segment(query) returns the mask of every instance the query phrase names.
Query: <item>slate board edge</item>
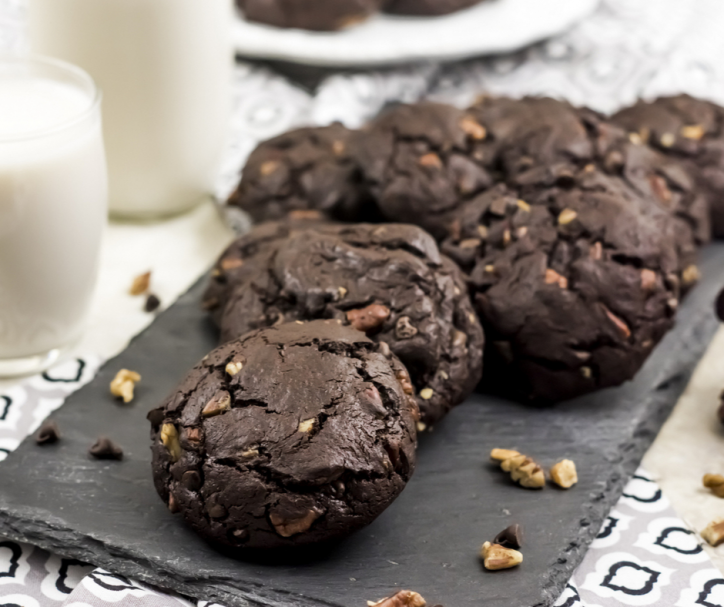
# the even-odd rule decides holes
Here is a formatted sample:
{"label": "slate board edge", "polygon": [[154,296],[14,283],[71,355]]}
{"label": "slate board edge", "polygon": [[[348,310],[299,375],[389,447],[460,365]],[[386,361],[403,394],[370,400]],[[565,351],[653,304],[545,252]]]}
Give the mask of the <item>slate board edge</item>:
{"label": "slate board edge", "polygon": [[[0,534],[10,539],[35,545],[64,557],[92,563],[113,573],[123,575],[162,588],[171,588],[185,595],[234,607],[288,607],[290,597],[301,607],[354,607],[274,590],[271,586],[245,587],[242,583],[224,578],[209,577],[193,581],[179,578],[143,555],[125,551],[121,554],[93,538],[49,521],[46,515],[39,512],[36,520],[29,521],[27,516],[21,518],[0,507]],[[653,389],[647,395],[646,417],[638,421],[627,444],[633,447],[624,451],[618,460],[611,462],[611,472],[602,484],[600,499],[594,500],[590,507],[591,517],[599,516],[602,524],[607,513],[620,497],[624,487],[684,390],[699,360],[709,344],[718,326],[717,321],[710,310],[693,311],[697,318],[687,320],[688,330],[679,343],[677,352],[659,372]],[[580,564],[599,529],[591,525],[581,525],[580,540],[572,541],[566,550],[571,556],[563,563],[552,561],[550,568],[550,578],[542,589],[543,600],[529,607],[548,607],[556,600],[565,587],[576,567]],[[153,328],[153,324],[132,339],[131,343]],[[177,303],[188,299],[197,282]],[[105,362],[104,367],[114,363],[115,358]],[[77,544],[79,540],[87,544],[85,548]]]}

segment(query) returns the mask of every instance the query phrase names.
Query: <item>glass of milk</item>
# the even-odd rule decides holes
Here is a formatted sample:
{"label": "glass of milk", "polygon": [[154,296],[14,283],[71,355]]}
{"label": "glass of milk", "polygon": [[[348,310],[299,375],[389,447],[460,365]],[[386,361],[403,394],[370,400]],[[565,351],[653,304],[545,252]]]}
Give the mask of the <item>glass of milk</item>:
{"label": "glass of milk", "polygon": [[213,192],[226,133],[230,104],[233,57],[231,42],[232,0],[29,0],[29,35],[33,52],[59,58],[77,65],[90,73],[103,92],[103,123],[109,170],[111,214],[133,219],[151,219],[179,213],[194,206]]}
{"label": "glass of milk", "polygon": [[100,244],[107,214],[107,173],[102,135],[99,92],[90,76],[78,68],[55,60],[36,58],[0,58],[0,377],[36,372],[49,366],[67,346],[71,345],[81,336],[96,280]]}

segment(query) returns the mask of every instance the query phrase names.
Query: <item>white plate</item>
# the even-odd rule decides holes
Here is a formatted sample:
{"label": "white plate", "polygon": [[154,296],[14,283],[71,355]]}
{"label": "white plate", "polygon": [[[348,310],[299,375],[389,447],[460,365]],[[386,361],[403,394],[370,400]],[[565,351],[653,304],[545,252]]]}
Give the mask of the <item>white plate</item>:
{"label": "white plate", "polygon": [[456,60],[474,56],[510,52],[564,31],[595,9],[600,0],[486,0],[480,4],[453,14],[439,17],[404,17],[379,14],[359,25],[340,32],[319,32],[277,28],[237,19],[234,30],[235,48],[240,55],[249,57],[282,60],[318,66],[338,66],[381,65],[424,60]]}

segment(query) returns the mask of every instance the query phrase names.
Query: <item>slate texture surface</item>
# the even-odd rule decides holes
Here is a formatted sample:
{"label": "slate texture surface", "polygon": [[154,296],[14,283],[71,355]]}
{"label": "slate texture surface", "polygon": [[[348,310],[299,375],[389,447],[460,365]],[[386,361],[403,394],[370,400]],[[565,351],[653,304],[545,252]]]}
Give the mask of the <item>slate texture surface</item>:
{"label": "slate texture surface", "polygon": [[[533,408],[477,393],[421,439],[418,472],[400,498],[372,525],[333,549],[284,562],[277,559],[236,560],[216,552],[185,527],[158,498],[151,483],[147,411],[159,402],[191,366],[215,345],[215,332],[198,306],[202,280],[116,358],[107,363],[94,381],[76,393],[53,415],[64,433],[61,443],[40,448],[29,438],[0,467],[0,534],[188,595],[237,607],[361,607],[402,587],[418,591],[432,604],[441,603],[450,607],[539,607],[554,602],[674,404],[717,327],[711,304],[724,279],[724,244],[714,244],[703,250],[700,265],[704,278],[682,305],[676,328],[665,338],[634,382],[549,408]],[[487,461],[493,447],[517,448],[548,466],[566,456],[576,461],[581,482],[569,492],[550,487],[538,492],[516,488],[502,472]],[[525,526],[524,563],[515,570],[485,572],[477,557],[480,545],[513,521]],[[108,383],[122,366],[144,375],[131,405],[119,404],[109,396]],[[124,447],[124,462],[92,462],[86,451],[99,434],[107,434]]]}

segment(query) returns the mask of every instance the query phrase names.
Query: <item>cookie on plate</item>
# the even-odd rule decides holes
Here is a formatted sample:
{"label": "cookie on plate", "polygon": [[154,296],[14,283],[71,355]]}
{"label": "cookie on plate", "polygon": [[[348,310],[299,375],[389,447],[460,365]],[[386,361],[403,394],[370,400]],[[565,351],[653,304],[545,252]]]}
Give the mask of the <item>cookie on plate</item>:
{"label": "cookie on plate", "polygon": [[328,31],[339,30],[362,21],[381,8],[382,0],[335,0],[331,2],[327,0],[237,0],[237,4],[247,20],[271,25],[282,28],[297,28],[311,30]]}
{"label": "cookie on plate", "polygon": [[488,169],[492,160],[485,145],[487,131],[470,114],[449,105],[425,102],[411,105],[399,105],[387,111],[367,126],[360,138],[356,151],[367,185],[375,199],[382,215],[390,221],[419,225],[440,239],[447,233],[445,222],[447,214],[459,207],[461,203],[492,185],[493,181]]}
{"label": "cookie on plate", "polygon": [[309,229],[294,229],[280,222],[258,227],[232,244],[221,256],[204,300],[221,329],[221,341],[231,340],[253,329],[289,321],[331,318],[361,330],[377,343],[383,343],[400,358],[410,372],[423,422],[429,424],[436,422],[452,407],[463,401],[480,379],[482,370],[483,332],[475,316],[461,272],[450,260],[441,255],[432,237],[418,227],[398,224],[319,225]]}
{"label": "cookie on plate", "polygon": [[521,395],[532,400],[559,401],[632,379],[656,344],[671,327],[680,296],[679,260],[675,242],[676,221],[664,209],[637,195],[620,180],[589,168],[575,172],[567,183],[529,192],[526,197],[502,184],[482,194],[466,205],[459,215],[459,234],[445,241],[441,248],[470,273],[470,286],[474,302],[486,334],[487,345],[484,383],[496,390]]}
{"label": "cookie on plate", "polygon": [[302,546],[341,538],[372,522],[402,491],[414,470],[416,437],[415,425],[416,405],[405,389],[410,385],[406,370],[392,354],[380,352],[379,346],[359,332],[332,320],[290,323],[257,331],[217,348],[195,366],[161,406],[150,412],[154,483],[159,494],[172,512],[181,512],[187,523],[206,540],[235,548],[262,549]]}
{"label": "cookie on plate", "polygon": [[477,4],[483,0],[392,0],[383,7],[385,12],[403,15],[435,16],[452,13]]}
{"label": "cookie on plate", "polygon": [[244,168],[239,185],[228,201],[229,205],[236,206],[249,213],[255,222],[280,219],[290,212],[316,211],[330,217],[348,221],[359,220],[366,216],[371,220],[376,220],[375,208],[362,184],[359,170],[353,152],[355,133],[336,122],[328,127],[311,127],[296,129],[261,143],[250,155]]}
{"label": "cookie on plate", "polygon": [[483,98],[469,110],[489,133],[488,144],[494,147],[495,162],[507,184],[523,189],[566,184],[577,170],[589,165],[622,179],[636,192],[675,214],[682,222],[679,239],[683,259],[692,264],[696,247],[711,239],[707,198],[699,193],[693,176],[683,164],[652,149],[641,138],[635,137],[590,109],[575,108],[566,102],[548,98],[527,97],[519,100],[506,98]]}
{"label": "cookie on plate", "polygon": [[713,103],[686,95],[663,97],[651,102],[640,101],[633,106],[619,111],[610,120],[629,131],[633,136],[645,141],[666,155],[683,162],[696,179],[698,187],[704,192],[710,205],[712,229],[715,236],[724,238],[724,108]]}

